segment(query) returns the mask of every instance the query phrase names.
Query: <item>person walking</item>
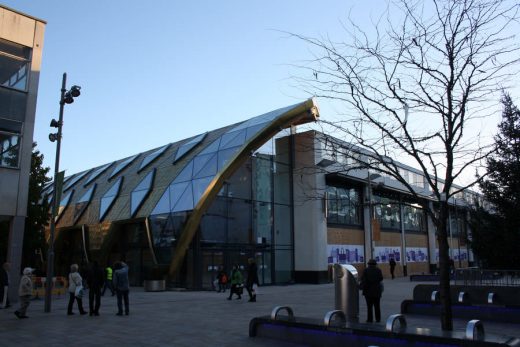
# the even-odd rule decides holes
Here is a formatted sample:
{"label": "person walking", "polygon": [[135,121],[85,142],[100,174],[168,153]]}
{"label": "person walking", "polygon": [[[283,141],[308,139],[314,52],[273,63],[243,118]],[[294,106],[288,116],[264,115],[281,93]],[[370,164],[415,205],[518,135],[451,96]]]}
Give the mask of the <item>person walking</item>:
{"label": "person walking", "polygon": [[391,257],[389,261],[391,277],[393,280],[395,277],[394,273],[395,273],[396,262],[393,257],[392,258]]}
{"label": "person walking", "polygon": [[109,263],[105,269],[105,282],[101,295],[104,296],[104,294],[107,288],[109,288],[111,292],[112,297],[113,296],[115,295],[113,285],[113,270]]}
{"label": "person walking", "polygon": [[117,262],[114,267],[115,269],[113,279],[114,287],[116,292],[117,298],[118,311],[117,315],[122,317],[123,311],[123,302],[124,300],[125,315],[129,315],[129,290],[128,265],[123,262]]}
{"label": "person walking", "polygon": [[231,301],[233,294],[237,294],[238,298],[236,300],[241,299],[242,289],[243,276],[238,268],[238,265],[234,265],[230,276],[230,281],[231,285],[229,297],[226,299]]}
{"label": "person walking", "polygon": [[256,302],[256,292],[254,288],[254,285],[259,285],[258,274],[257,266],[255,261],[254,258],[249,258],[248,261],[248,272],[246,282],[246,288],[248,292],[249,298],[248,302]]}
{"label": "person walking", "polygon": [[87,278],[87,283],[89,290],[89,315],[99,316],[99,310],[101,302],[101,288],[103,285],[105,276],[103,269],[99,265],[97,261],[94,261],[88,273]]}
{"label": "person walking", "polygon": [[217,276],[218,284],[218,292],[223,292],[225,293],[228,280],[228,278],[226,273],[224,270],[223,265],[222,267],[221,265],[220,270]]}
{"label": "person walking", "polygon": [[6,308],[10,307],[9,301],[8,298],[9,278],[10,264],[9,262],[5,262],[0,270],[0,308]]}
{"label": "person walking", "polygon": [[367,323],[373,322],[373,312],[374,310],[376,323],[381,321],[380,301],[382,294],[383,289],[382,285],[383,277],[381,270],[377,266],[377,262],[373,259],[368,260],[368,266],[363,272],[361,278],[360,285],[362,292],[365,297],[366,302],[367,306]]}
{"label": "person walking", "polygon": [[21,277],[18,292],[19,297],[20,301],[20,308],[13,313],[20,319],[29,318],[26,314],[27,309],[30,304],[30,300],[32,296],[32,292],[33,286],[31,276],[34,269],[27,267],[23,271],[23,276]]}
{"label": "person walking", "polygon": [[83,308],[82,302],[83,290],[83,280],[78,270],[79,268],[77,264],[72,264],[70,268],[70,272],[68,277],[69,283],[68,291],[69,293],[69,300],[68,304],[67,315],[72,315],[75,313],[72,311],[74,302],[76,300],[79,311],[82,316],[87,313]]}

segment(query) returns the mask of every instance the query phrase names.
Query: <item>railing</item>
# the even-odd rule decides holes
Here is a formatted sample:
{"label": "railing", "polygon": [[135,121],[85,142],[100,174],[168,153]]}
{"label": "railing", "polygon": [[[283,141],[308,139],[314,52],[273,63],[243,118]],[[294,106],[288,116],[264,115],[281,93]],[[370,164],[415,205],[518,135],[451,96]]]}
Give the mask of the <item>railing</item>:
{"label": "railing", "polygon": [[484,270],[477,268],[469,268],[465,269],[459,269],[455,270],[453,278],[455,285],[469,285],[492,286],[501,286],[520,287],[520,270]]}

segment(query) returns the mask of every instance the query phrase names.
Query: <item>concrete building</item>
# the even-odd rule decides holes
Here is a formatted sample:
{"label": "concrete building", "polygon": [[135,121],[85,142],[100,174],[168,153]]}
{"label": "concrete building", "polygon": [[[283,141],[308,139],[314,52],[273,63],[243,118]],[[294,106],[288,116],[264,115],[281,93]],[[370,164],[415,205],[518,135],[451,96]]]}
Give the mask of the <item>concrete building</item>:
{"label": "concrete building", "polygon": [[[20,272],[20,267],[27,203],[36,104],[45,26],[45,22],[4,6],[0,4],[0,222],[4,226],[1,230],[8,230],[8,236],[0,235],[8,241],[7,249],[0,249],[0,261],[9,261],[12,265],[11,278],[13,283],[17,283]],[[17,286],[11,286],[10,293],[11,298],[17,298]]]}
{"label": "concrete building", "polygon": [[[390,178],[361,169],[348,169],[363,161],[363,150],[303,126],[318,119],[318,108],[313,99],[273,111],[223,128],[214,130],[66,177],[60,202],[56,233],[57,274],[65,275],[71,263],[86,264],[94,259],[102,263],[124,259],[129,265],[132,285],[142,285],[143,280],[160,278],[169,273],[170,285],[191,288],[210,288],[220,266],[228,270],[235,264],[245,267],[250,256],[256,259],[261,284],[298,282],[317,283],[329,281],[331,263],[350,263],[362,270],[370,256],[385,264],[391,256],[398,262],[397,274],[435,271],[437,249],[434,227],[424,212],[423,206],[431,203],[429,190],[419,171],[399,163],[403,173],[418,190],[421,198],[415,202],[402,186]],[[458,241],[465,239],[462,224],[453,223],[460,227],[460,232],[452,233],[451,243],[458,266],[467,266],[469,254],[466,244]],[[462,205],[459,213],[454,209],[453,217],[462,222]],[[52,196],[52,185],[43,192],[49,200]],[[388,275],[387,265],[382,265],[383,271]]]}

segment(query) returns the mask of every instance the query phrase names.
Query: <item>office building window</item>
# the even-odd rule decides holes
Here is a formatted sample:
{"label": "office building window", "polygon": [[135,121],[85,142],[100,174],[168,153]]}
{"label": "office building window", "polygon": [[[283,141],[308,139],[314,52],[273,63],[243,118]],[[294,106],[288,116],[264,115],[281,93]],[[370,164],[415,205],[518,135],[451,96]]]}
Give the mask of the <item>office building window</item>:
{"label": "office building window", "polygon": [[4,132],[0,130],[0,166],[14,168],[18,168],[20,149],[20,141],[21,139],[19,134]]}
{"label": "office building window", "polygon": [[329,186],[327,188],[327,222],[333,224],[358,225],[362,224],[360,213],[361,204],[360,203],[360,193],[359,189],[353,188],[344,188]]}
{"label": "office building window", "polygon": [[403,205],[404,227],[406,231],[417,232],[426,232],[425,221],[425,213],[423,209],[419,206],[411,205]]}
{"label": "office building window", "polygon": [[400,212],[400,205],[398,200],[387,197],[381,196],[374,194],[373,198],[373,202],[374,206],[375,216],[380,222],[381,228],[388,229],[401,230],[401,226],[400,223],[401,219]]}

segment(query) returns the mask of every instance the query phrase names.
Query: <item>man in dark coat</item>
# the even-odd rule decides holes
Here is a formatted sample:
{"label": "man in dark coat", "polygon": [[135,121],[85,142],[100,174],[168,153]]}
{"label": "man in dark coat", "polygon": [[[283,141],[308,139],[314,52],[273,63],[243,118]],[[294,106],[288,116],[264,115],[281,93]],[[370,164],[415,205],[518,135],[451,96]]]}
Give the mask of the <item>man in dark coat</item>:
{"label": "man in dark coat", "polygon": [[390,268],[391,278],[393,279],[395,278],[395,274],[393,273],[395,273],[396,261],[395,262],[394,258],[390,258],[389,262]]}
{"label": "man in dark coat", "polygon": [[383,276],[381,270],[377,266],[377,262],[373,259],[368,260],[368,266],[363,272],[360,283],[361,283],[361,288],[367,304],[367,313],[368,311],[367,323],[373,322],[373,312],[372,308],[374,308],[376,322],[380,322],[381,318],[380,303],[383,287],[382,286]]}
{"label": "man in dark coat", "polygon": [[253,288],[254,283],[258,286],[259,283],[257,270],[257,266],[254,259],[249,257],[248,261],[249,265],[248,266],[248,271],[246,283],[246,288],[248,292],[249,296],[249,302],[256,302],[256,293],[254,289]]}
{"label": "man in dark coat", "polygon": [[94,261],[90,269],[87,274],[87,282],[89,290],[89,315],[99,316],[100,301],[101,295],[101,289],[104,283],[104,271],[99,265],[97,261]]}

